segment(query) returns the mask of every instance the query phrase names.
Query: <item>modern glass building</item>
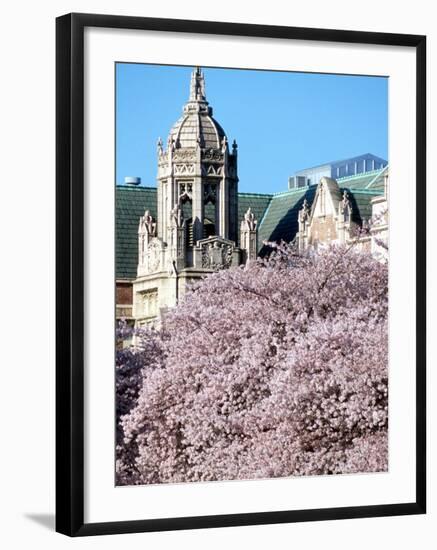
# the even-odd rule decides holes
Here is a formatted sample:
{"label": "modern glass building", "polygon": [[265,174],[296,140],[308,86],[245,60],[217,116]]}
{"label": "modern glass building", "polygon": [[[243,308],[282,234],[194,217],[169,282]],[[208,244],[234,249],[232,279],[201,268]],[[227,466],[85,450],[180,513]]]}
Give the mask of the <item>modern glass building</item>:
{"label": "modern glass building", "polygon": [[386,160],[369,153],[342,160],[334,161],[313,167],[308,168],[298,171],[294,175],[289,177],[288,186],[289,190],[318,184],[322,177],[329,177],[335,179],[356,175],[384,168],[388,163]]}

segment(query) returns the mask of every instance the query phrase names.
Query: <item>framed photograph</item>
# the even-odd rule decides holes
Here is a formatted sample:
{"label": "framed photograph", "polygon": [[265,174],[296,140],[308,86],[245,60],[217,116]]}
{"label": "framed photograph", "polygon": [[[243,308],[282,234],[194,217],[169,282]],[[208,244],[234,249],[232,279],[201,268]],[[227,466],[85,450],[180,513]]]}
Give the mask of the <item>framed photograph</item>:
{"label": "framed photograph", "polygon": [[425,203],[426,152],[425,145],[425,36],[70,13],[57,19],[57,505],[57,532],[77,536],[413,514],[425,513]]}

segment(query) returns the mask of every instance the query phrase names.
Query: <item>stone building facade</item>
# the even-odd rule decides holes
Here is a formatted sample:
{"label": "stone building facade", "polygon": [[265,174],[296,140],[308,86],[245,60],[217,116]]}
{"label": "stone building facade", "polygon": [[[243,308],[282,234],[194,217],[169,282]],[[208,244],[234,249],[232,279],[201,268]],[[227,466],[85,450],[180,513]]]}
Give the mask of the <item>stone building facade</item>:
{"label": "stone building facade", "polygon": [[158,167],[156,217],[147,208],[139,220],[137,277],[133,282],[133,307],[132,314],[138,325],[151,322],[162,314],[168,308],[177,304],[189,284],[216,270],[238,265],[257,256],[257,220],[249,207],[242,220],[238,220],[238,195],[237,144],[235,140],[230,148],[225,132],[213,116],[213,110],[206,99],[204,75],[199,67],[192,72],[189,100],[183,107],[183,114],[171,128],[165,148],[160,138],[157,145],[157,161]]}
{"label": "stone building facade", "polygon": [[316,248],[327,243],[336,243],[343,244],[354,243],[367,250],[379,259],[387,259],[388,231],[388,168],[384,167],[381,174],[383,182],[382,193],[375,194],[371,191],[368,201],[368,217],[362,218],[356,205],[356,193],[341,188],[336,180],[328,177],[322,177],[316,189],[315,196],[310,206],[306,199],[298,213],[298,222],[299,226],[297,236],[298,248],[302,251],[310,247]]}

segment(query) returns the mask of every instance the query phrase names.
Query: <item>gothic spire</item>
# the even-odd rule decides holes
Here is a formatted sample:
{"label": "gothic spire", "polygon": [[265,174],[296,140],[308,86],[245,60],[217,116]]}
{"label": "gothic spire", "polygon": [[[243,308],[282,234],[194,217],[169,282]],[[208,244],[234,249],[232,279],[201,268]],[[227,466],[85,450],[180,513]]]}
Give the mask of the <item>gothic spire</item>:
{"label": "gothic spire", "polygon": [[190,93],[190,97],[189,101],[191,102],[206,101],[205,88],[205,83],[204,76],[202,72],[200,67],[196,67],[193,71],[191,76]]}

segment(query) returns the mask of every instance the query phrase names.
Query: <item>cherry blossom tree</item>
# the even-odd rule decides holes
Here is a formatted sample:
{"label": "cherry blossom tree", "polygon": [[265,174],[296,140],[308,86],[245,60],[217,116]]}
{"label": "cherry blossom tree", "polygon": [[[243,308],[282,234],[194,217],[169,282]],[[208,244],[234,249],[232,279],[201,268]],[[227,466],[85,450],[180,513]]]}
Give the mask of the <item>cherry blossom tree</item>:
{"label": "cherry blossom tree", "polygon": [[[135,467],[135,458],[137,451],[135,443],[126,444],[121,423],[121,418],[128,414],[136,404],[143,381],[144,373],[160,367],[164,364],[164,354],[163,345],[165,341],[164,332],[159,332],[150,328],[135,330],[124,321],[117,325],[116,335],[117,349],[115,366],[116,396],[116,442],[117,476],[119,484],[133,484],[139,475]],[[124,343],[131,341],[135,336],[136,344],[127,346]]]}
{"label": "cherry blossom tree", "polygon": [[298,255],[292,245],[276,245],[268,258],[250,262],[246,266],[217,272],[194,285],[180,304],[166,314],[159,330],[145,332],[137,337],[139,351],[129,349],[117,368],[122,377],[117,383],[120,433],[117,472],[118,484],[134,484],[264,478],[286,476],[385,471],[387,467],[388,388],[387,363],[388,266],[351,246],[331,246],[314,253]]}

